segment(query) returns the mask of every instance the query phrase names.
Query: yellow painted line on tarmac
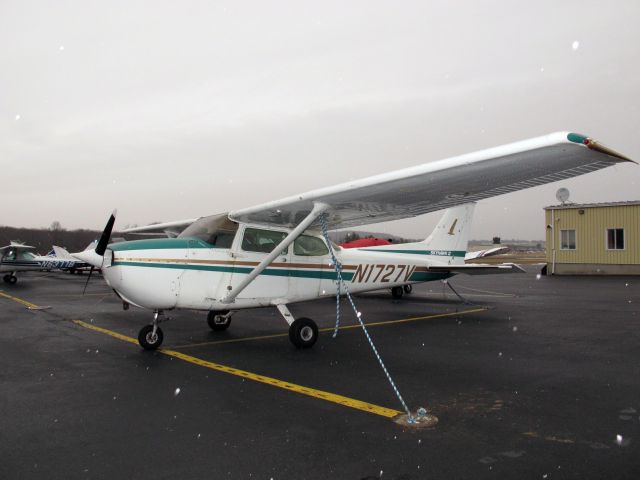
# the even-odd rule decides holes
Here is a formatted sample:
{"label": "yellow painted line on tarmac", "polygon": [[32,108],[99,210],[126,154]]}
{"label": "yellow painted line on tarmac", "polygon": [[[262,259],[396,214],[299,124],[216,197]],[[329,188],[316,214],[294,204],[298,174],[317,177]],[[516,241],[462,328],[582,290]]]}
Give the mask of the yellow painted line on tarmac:
{"label": "yellow painted line on tarmac", "polygon": [[[174,350],[164,349],[158,349],[159,353],[172,357],[200,366],[279,388],[344,406],[389,418],[393,418],[403,413],[399,411],[332,393],[311,388],[284,381],[204,360]],[[113,337],[123,341],[138,345],[137,340],[119,333],[78,320],[74,320],[75,324]]]}
{"label": "yellow painted line on tarmac", "polygon": [[[416,317],[368,323],[364,323],[367,328],[381,326],[405,323],[423,320],[431,320],[441,318],[452,317],[485,311],[489,309],[485,307],[447,313]],[[187,348],[210,345],[214,345],[270,339],[288,336],[288,333],[277,334],[222,340],[181,345],[177,345],[172,348],[180,349]],[[338,330],[344,330],[362,328],[359,324],[340,326]],[[319,329],[319,332],[334,332],[334,327]]]}
{"label": "yellow painted line on tarmac", "polygon": [[111,336],[120,340],[134,344],[134,345],[138,345],[138,341],[135,339],[108,329],[107,329],[90,324],[80,320],[73,320],[73,323],[91,330],[95,331]]}
{"label": "yellow painted line on tarmac", "polygon": [[9,295],[3,292],[0,292],[0,297],[3,297],[23,305],[30,309],[37,309],[41,308],[39,306],[14,296]]}

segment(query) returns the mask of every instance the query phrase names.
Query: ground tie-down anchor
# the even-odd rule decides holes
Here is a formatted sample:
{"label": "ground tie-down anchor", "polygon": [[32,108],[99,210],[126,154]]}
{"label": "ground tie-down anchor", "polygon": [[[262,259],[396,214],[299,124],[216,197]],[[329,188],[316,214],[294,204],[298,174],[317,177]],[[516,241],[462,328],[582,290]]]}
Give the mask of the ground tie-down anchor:
{"label": "ground tie-down anchor", "polygon": [[[369,343],[371,348],[377,359],[388,381],[407,414],[399,416],[406,418],[407,425],[413,426],[426,424],[427,420],[426,416],[427,414],[424,408],[419,409],[420,413],[424,413],[425,418],[419,419],[409,410],[398,388],[392,378],[384,363],[380,354],[375,346],[362,318],[361,312],[357,309],[348,287],[342,276],[342,267],[336,256],[328,234],[328,226],[326,213],[322,213],[319,217],[323,235],[327,245],[336,273],[337,296],[336,301],[337,305],[336,320],[336,325],[334,331],[334,339],[336,335],[339,327],[340,313],[339,307],[341,288],[344,292]],[[437,418],[432,416],[435,420],[437,423]]]}
{"label": "ground tie-down anchor", "polygon": [[394,420],[397,424],[411,428],[427,428],[434,427],[438,422],[438,418],[434,415],[429,413],[425,408],[421,407],[413,414],[404,414],[397,416]]}

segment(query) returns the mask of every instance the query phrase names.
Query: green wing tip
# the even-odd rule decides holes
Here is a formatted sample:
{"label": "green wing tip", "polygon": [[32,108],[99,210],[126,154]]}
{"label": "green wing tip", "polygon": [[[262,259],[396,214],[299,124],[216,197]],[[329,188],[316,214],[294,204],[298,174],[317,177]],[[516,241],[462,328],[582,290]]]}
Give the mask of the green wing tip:
{"label": "green wing tip", "polygon": [[567,135],[567,139],[572,142],[576,143],[585,144],[587,143],[588,137],[585,136],[580,134],[574,133],[570,133]]}

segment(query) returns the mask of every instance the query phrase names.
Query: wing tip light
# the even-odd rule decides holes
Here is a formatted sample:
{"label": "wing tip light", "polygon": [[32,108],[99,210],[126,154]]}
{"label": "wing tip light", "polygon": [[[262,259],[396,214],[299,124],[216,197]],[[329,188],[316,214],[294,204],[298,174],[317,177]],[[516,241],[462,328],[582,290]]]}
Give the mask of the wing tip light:
{"label": "wing tip light", "polygon": [[637,163],[633,160],[618,152],[587,136],[578,133],[570,132],[567,135],[567,139],[571,142],[580,144],[584,145],[588,148],[605,154],[616,158],[622,161]]}

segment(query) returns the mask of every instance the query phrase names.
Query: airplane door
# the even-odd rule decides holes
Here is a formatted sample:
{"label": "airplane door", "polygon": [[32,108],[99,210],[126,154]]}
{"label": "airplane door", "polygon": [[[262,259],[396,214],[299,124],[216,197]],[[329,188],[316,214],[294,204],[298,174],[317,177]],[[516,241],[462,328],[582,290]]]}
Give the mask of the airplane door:
{"label": "airplane door", "polygon": [[[250,227],[245,227],[239,249],[234,253],[235,263],[229,284],[234,288],[286,237],[287,232]],[[255,299],[263,298],[268,299],[286,297],[289,289],[289,249],[286,249],[250,284],[239,294],[238,298]]]}
{"label": "airplane door", "polygon": [[291,275],[290,298],[297,299],[313,298],[321,293],[322,279],[326,277],[332,278],[333,267],[329,267],[329,251],[323,239],[319,237],[308,235],[302,235],[294,241],[291,262]]}

